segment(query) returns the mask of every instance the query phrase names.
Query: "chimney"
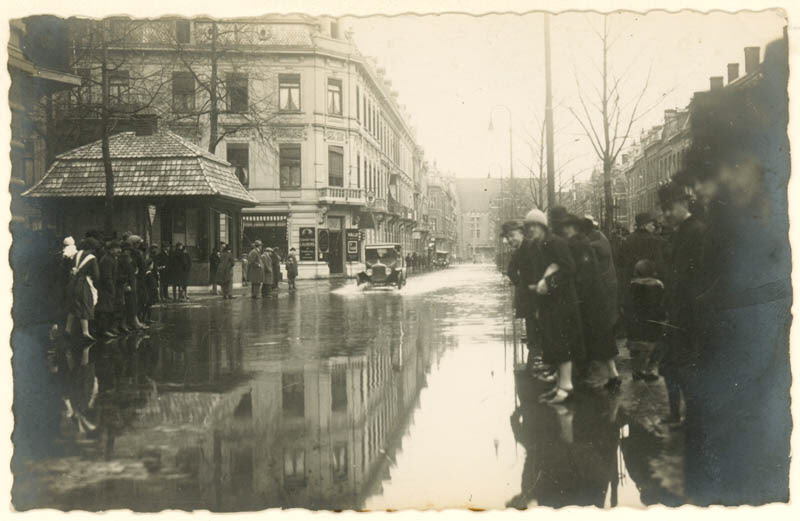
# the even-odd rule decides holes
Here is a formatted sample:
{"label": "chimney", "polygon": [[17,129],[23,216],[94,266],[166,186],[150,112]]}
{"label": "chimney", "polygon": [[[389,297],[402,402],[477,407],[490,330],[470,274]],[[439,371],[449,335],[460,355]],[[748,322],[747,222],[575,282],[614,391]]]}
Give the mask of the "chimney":
{"label": "chimney", "polygon": [[723,83],[724,79],[722,76],[716,76],[714,77],[710,77],[710,89],[713,90],[719,89],[723,87]]}
{"label": "chimney", "polygon": [[749,74],[753,72],[757,69],[759,63],[760,47],[747,47],[744,49],[745,55],[745,74]]}
{"label": "chimney", "polygon": [[739,63],[730,63],[727,65],[728,81],[729,84],[735,81],[739,76]]}

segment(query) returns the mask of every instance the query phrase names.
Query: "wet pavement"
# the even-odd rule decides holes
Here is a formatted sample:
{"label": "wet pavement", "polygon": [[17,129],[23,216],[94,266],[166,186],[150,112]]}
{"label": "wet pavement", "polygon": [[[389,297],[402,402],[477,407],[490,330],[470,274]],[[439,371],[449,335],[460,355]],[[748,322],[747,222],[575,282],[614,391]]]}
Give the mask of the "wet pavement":
{"label": "wet pavement", "polygon": [[[15,405],[16,419],[13,502],[18,510],[45,507],[88,510],[128,508],[141,511],[168,509],[255,510],[273,507],[299,507],[319,509],[494,508],[533,506],[679,504],[682,498],[680,434],[656,422],[667,406],[663,384],[631,383],[624,347],[619,366],[625,378],[621,394],[612,397],[602,391],[581,393],[570,405],[554,408],[536,402],[545,385],[514,371],[522,359],[519,325],[511,319],[510,289],[492,266],[467,265],[413,277],[401,292],[361,292],[350,282],[311,281],[300,283],[298,293],[263,299],[202,298],[158,307],[159,326],[83,350],[71,348],[56,374],[47,371],[45,334],[41,331],[15,331]],[[60,394],[72,395],[76,414],[67,419]]]}

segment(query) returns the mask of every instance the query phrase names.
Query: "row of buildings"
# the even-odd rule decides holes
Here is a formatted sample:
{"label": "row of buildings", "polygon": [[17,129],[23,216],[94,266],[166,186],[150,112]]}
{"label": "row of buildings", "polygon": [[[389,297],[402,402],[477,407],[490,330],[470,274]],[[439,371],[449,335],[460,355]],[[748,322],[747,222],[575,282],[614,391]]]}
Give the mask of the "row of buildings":
{"label": "row of buildings", "polygon": [[[50,230],[56,234],[80,236],[91,228],[102,228],[106,170],[100,140],[104,126],[108,131],[115,186],[113,227],[119,232],[133,230],[154,243],[183,243],[195,260],[191,283],[207,284],[209,253],[221,241],[232,245],[239,256],[256,240],[285,252],[296,247],[300,260],[300,277],[348,276],[360,270],[365,243],[399,242],[405,251],[427,256],[438,250],[454,250],[458,206],[451,176],[442,173],[426,159],[407,112],[384,69],[374,59],[362,55],[337,18],[293,15],[230,20],[167,18],[143,21],[124,18],[92,20],[37,17],[13,21],[9,49],[14,121],[12,186],[14,223],[17,230]],[[44,61],[57,73],[47,74],[37,64]]]}
{"label": "row of buildings", "polygon": [[[687,153],[692,143],[692,110],[699,93],[696,93],[692,101],[686,108],[665,109],[663,122],[642,132],[621,155],[621,161],[615,167],[613,172],[614,224],[626,230],[632,229],[635,215],[644,212],[660,213],[657,192],[659,187],[668,181],[684,167]],[[582,183],[576,183],[572,192],[566,198],[568,208],[579,215],[590,214],[601,220],[605,217],[604,207],[602,167],[594,170],[589,180]],[[723,76],[710,77],[708,93],[719,89],[746,86],[759,79],[761,72],[760,47],[745,47],[744,52],[744,74],[740,74],[740,63],[727,64],[727,85]]]}

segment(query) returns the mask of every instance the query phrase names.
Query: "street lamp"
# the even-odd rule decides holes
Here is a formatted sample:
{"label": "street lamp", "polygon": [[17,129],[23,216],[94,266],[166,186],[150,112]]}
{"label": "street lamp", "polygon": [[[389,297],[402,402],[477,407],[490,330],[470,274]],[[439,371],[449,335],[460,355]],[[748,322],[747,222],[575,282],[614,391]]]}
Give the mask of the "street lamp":
{"label": "street lamp", "polygon": [[512,189],[511,201],[512,211],[512,216],[516,218],[516,203],[514,191],[513,159],[513,117],[511,109],[507,106],[502,104],[497,104],[490,110],[489,127],[489,131],[494,131],[492,117],[495,110],[500,108],[504,109],[508,112],[509,124],[509,176]]}

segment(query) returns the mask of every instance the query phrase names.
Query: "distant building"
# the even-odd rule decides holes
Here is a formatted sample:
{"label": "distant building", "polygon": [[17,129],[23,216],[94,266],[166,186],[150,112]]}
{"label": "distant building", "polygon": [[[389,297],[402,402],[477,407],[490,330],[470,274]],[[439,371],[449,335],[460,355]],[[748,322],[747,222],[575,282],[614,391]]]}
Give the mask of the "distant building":
{"label": "distant building", "polygon": [[440,172],[435,165],[429,172],[428,183],[428,232],[430,239],[428,244],[429,254],[444,250],[452,255],[456,254],[458,247],[458,198],[453,177]]}
{"label": "distant building", "polygon": [[461,237],[459,244],[462,258],[479,260],[485,262],[493,262],[497,253],[499,224],[491,207],[492,201],[500,195],[500,180],[489,178],[460,178],[455,180],[456,189],[459,196]]}

